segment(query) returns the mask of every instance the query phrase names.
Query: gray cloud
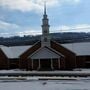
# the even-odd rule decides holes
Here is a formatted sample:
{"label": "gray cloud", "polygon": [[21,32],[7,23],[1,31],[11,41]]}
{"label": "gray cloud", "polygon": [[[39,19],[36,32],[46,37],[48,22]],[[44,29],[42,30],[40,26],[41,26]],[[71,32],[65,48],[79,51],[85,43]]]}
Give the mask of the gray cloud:
{"label": "gray cloud", "polygon": [[32,11],[33,10],[37,12],[38,11],[42,11],[44,1],[48,2],[47,3],[47,6],[50,7],[60,5],[64,3],[68,3],[66,2],[73,3],[78,3],[81,1],[79,0],[0,0],[0,6],[4,7],[2,8],[7,8],[11,10],[18,10],[24,12],[28,11]]}

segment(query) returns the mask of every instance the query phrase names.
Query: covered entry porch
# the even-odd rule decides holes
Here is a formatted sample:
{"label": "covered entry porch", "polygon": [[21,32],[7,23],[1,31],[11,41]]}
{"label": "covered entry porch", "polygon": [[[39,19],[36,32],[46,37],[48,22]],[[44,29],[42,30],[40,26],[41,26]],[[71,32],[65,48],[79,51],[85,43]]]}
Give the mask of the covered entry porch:
{"label": "covered entry porch", "polygon": [[29,61],[31,61],[31,63],[28,63],[28,65],[29,69],[31,65],[31,69],[34,70],[45,70],[43,71],[48,70],[46,71],[51,70],[59,70],[63,67],[65,67],[64,58],[63,56],[55,51],[53,51],[53,49],[45,47],[44,47],[40,49],[31,56],[29,57]]}
{"label": "covered entry porch", "polygon": [[32,70],[56,70],[60,69],[61,66],[60,63],[61,65],[60,58],[55,58],[51,59],[49,58],[47,59],[32,59],[32,63],[31,67],[32,65]]}

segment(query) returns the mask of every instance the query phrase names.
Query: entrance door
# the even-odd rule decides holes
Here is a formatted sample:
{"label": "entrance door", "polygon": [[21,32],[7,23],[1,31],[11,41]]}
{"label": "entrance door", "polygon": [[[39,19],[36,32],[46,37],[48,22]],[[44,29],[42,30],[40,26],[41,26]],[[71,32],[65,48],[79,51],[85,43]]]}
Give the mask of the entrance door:
{"label": "entrance door", "polygon": [[40,70],[51,70],[51,60],[49,59],[41,59],[40,62],[41,67]]}
{"label": "entrance door", "polygon": [[17,69],[18,68],[18,64],[14,63],[11,63],[9,67],[11,69]]}

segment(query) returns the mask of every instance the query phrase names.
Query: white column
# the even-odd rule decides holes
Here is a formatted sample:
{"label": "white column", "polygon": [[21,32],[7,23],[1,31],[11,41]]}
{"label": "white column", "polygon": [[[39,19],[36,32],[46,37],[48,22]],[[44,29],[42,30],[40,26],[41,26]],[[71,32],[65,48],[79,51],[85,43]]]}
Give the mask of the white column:
{"label": "white column", "polygon": [[58,58],[58,66],[60,70],[60,58]]}
{"label": "white column", "polygon": [[33,68],[33,58],[32,60],[32,70]]}
{"label": "white column", "polygon": [[53,61],[51,57],[51,68],[53,71]]}

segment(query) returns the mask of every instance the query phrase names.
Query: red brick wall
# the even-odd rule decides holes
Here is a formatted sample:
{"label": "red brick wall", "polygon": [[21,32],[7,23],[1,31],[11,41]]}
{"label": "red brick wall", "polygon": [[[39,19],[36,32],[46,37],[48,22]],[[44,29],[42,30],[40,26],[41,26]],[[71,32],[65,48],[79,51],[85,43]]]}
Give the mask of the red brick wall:
{"label": "red brick wall", "polygon": [[77,56],[76,62],[77,64],[77,68],[85,68],[89,67],[90,69],[90,66],[87,66],[86,63],[89,62],[90,62],[90,56]]}
{"label": "red brick wall", "polygon": [[8,69],[8,59],[1,49],[0,50],[0,69]]}
{"label": "red brick wall", "polygon": [[9,69],[18,69],[19,67],[19,59],[9,59]]}
{"label": "red brick wall", "polygon": [[32,70],[32,61],[29,57],[28,60],[28,65],[27,69],[30,70]]}
{"label": "red brick wall", "polygon": [[53,66],[54,70],[58,70],[59,68],[58,63],[58,59],[53,59],[52,63],[53,61]]}
{"label": "red brick wall", "polygon": [[59,44],[53,41],[51,41],[51,48],[55,49],[57,51],[63,55],[65,56],[65,69],[72,69],[76,67],[76,57],[75,53],[72,52],[65,48]]}
{"label": "red brick wall", "polygon": [[65,59],[66,58],[62,57],[60,59],[60,69],[63,70],[65,69]]}
{"label": "red brick wall", "polygon": [[[28,56],[30,56],[30,55],[41,47],[41,42],[38,42],[34,45],[24,53],[20,56],[19,65],[21,69],[25,69],[28,68]],[[30,61],[29,60],[29,62],[30,62]],[[29,66],[29,68],[30,68],[30,67]]]}

